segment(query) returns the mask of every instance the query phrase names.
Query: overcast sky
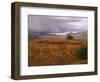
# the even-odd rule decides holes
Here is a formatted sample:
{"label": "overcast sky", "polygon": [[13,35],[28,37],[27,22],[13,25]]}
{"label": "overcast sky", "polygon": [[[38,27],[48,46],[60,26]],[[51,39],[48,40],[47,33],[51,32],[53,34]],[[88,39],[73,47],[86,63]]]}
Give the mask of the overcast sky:
{"label": "overcast sky", "polygon": [[86,17],[76,17],[62,16],[43,16],[29,15],[28,18],[28,28],[29,32],[46,32],[44,31],[53,32],[60,32],[75,31],[79,32],[82,31],[87,31],[88,25],[88,18]]}

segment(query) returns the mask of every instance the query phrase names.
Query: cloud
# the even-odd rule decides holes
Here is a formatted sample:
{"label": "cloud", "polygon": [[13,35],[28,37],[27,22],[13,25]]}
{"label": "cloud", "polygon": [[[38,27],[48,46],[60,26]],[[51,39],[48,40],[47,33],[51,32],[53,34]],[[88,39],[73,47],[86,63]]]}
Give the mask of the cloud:
{"label": "cloud", "polygon": [[51,32],[60,32],[75,31],[87,31],[88,26],[87,22],[88,24],[88,18],[86,17],[76,17],[62,16],[43,16],[33,15],[29,15],[28,18],[28,27],[30,32],[42,32],[46,31]]}

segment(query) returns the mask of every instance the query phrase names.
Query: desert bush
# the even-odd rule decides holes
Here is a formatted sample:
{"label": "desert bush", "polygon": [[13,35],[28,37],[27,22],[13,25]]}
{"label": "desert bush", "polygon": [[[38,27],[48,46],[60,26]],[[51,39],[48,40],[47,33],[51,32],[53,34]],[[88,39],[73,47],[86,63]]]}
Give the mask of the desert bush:
{"label": "desert bush", "polygon": [[70,40],[74,39],[74,37],[70,35],[65,38],[69,40]]}
{"label": "desert bush", "polygon": [[80,59],[87,59],[87,48],[88,50],[87,46],[82,46],[77,50],[76,55],[77,53],[77,58]]}

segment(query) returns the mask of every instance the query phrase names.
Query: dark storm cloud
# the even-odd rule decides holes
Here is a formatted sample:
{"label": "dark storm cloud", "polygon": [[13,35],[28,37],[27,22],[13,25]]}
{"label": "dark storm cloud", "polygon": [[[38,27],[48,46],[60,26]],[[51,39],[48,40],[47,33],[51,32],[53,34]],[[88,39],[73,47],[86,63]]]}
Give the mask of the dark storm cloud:
{"label": "dark storm cloud", "polygon": [[87,31],[87,25],[88,27],[87,23],[88,19],[87,17],[82,18],[84,17],[71,17],[65,16],[67,17],[63,16],[41,16],[29,15],[28,17],[28,21],[29,31],[32,32],[42,32],[46,31],[51,32],[60,32],[75,31]]}

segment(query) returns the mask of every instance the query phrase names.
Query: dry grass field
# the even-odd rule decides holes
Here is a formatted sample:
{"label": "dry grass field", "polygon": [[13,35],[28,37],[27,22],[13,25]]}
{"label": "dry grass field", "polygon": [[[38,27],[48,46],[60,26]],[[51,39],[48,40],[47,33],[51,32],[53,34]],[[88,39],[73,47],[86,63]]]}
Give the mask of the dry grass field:
{"label": "dry grass field", "polygon": [[88,63],[87,60],[87,40],[74,40],[60,39],[54,38],[56,39],[46,39],[39,38],[35,39],[29,39],[28,44],[28,65],[31,66],[39,66],[54,65],[61,65],[76,64],[84,64]]}

